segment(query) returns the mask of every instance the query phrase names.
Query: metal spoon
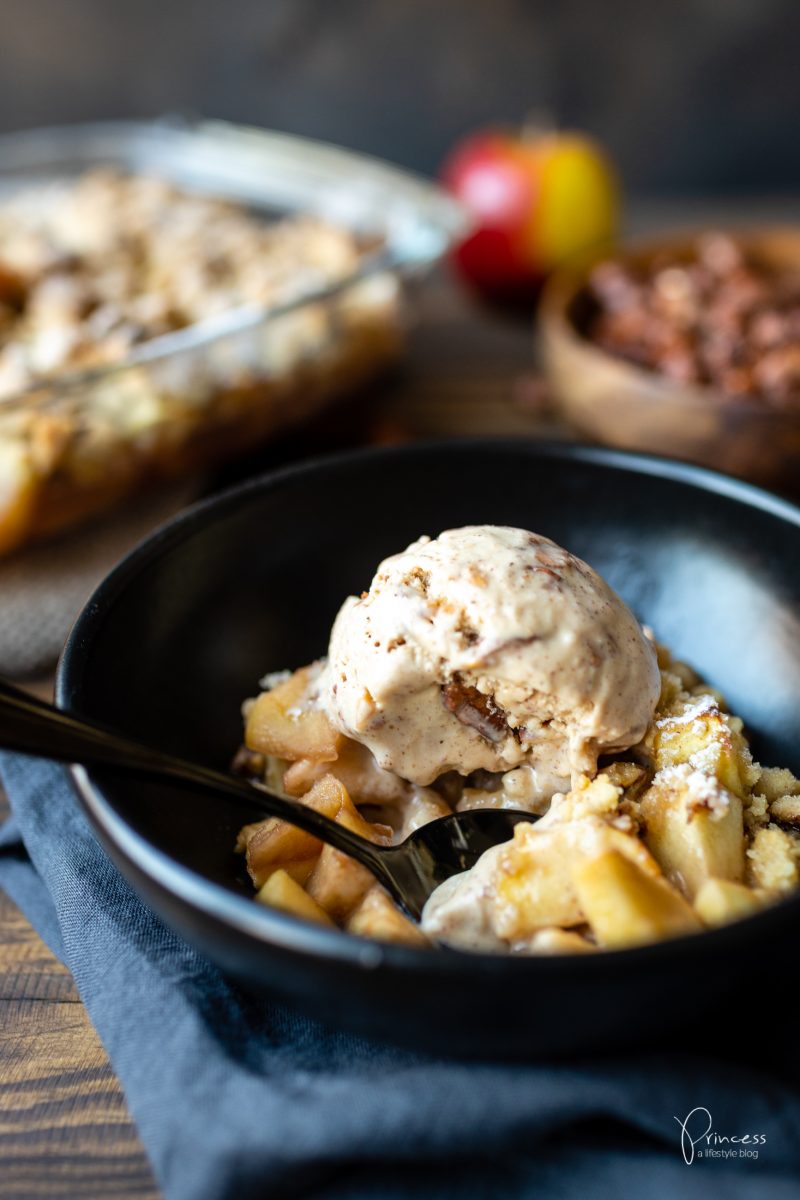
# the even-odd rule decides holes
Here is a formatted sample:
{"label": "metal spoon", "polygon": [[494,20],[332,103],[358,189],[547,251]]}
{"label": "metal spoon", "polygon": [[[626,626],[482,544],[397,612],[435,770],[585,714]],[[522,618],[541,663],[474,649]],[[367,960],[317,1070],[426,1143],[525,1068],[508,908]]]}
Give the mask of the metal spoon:
{"label": "metal spoon", "polygon": [[99,724],[73,716],[27,694],[0,679],[0,747],[54,760],[113,768],[220,797],[244,801],[264,815],[281,818],[346,853],[370,870],[396,901],[414,919],[419,920],[424,904],[434,889],[448,877],[472,867],[485,850],[512,837],[514,826],[521,821],[536,821],[536,814],[504,809],[477,809],[453,814],[421,826],[397,846],[378,846],[285,794],[170,755],[127,738]]}

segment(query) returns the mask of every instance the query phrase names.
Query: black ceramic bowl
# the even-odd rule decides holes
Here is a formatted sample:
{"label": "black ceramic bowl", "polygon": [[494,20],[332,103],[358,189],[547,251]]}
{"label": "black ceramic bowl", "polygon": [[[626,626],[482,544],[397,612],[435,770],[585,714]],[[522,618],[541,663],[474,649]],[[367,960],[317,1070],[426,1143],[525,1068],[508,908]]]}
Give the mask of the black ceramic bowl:
{"label": "black ceramic bowl", "polygon": [[[503,523],[534,529],[559,541],[594,565],[662,639],[726,694],[733,709],[745,717],[757,751],[765,762],[800,768],[800,511],[756,489],[696,468],[604,450],[502,442],[456,443],[364,452],[299,466],[257,480],[189,511],[146,541],[101,585],[79,619],[63,656],[58,679],[58,703],[175,753],[224,768],[240,738],[239,705],[266,671],[304,663],[325,652],[329,626],[344,596],[365,589],[379,560],[422,534],[470,523]],[[236,832],[252,812],[98,771],[73,773],[83,805],[104,847],[143,898],[188,940],[249,987],[275,994],[336,1025],[413,1045],[476,1055],[529,1055],[605,1049],[647,1040],[734,998],[739,1012],[756,980],[761,1005],[768,990],[779,987],[800,923],[799,898],[724,929],[634,950],[583,956],[515,959],[384,945],[312,926],[255,904],[232,848]]]}

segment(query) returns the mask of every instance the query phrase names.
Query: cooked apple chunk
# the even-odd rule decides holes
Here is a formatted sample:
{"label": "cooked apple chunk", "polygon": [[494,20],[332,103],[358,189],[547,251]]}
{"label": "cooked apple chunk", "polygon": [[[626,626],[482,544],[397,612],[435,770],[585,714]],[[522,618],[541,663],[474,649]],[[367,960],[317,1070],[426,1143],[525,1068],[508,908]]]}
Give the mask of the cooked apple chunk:
{"label": "cooked apple chunk", "polygon": [[347,789],[336,776],[329,774],[317,784],[309,795],[323,787],[339,795],[339,807],[334,819],[354,833],[370,841],[385,845],[391,844],[392,836],[391,826],[367,821],[361,814],[353,803]]}
{"label": "cooked apple chunk", "polygon": [[694,907],[704,924],[711,926],[718,926],[740,919],[760,910],[769,902],[769,897],[764,891],[750,888],[742,884],[720,879],[712,878],[703,883],[694,900]]}
{"label": "cooked apple chunk", "polygon": [[739,796],[722,786],[716,777],[704,774],[686,764],[661,771],[641,800],[640,811],[646,844],[668,878],[692,898],[707,879],[714,877],[739,882],[744,877],[745,847],[742,803]]}
{"label": "cooked apple chunk", "polygon": [[325,845],[308,878],[306,885],[308,893],[325,911],[339,923],[343,922],[357,906],[375,882],[375,877],[364,867],[332,846]]}
{"label": "cooked apple chunk", "polygon": [[599,944],[612,949],[661,940],[700,929],[700,921],[687,902],[664,878],[647,873],[630,857],[616,850],[609,850],[599,856],[577,863],[573,870],[573,881],[580,905]]}
{"label": "cooked apple chunk", "polygon": [[272,873],[256,894],[255,900],[265,905],[318,924],[334,927],[334,923],[327,914],[285,870],[279,869]]}
{"label": "cooked apple chunk", "polygon": [[546,928],[538,931],[522,945],[513,945],[512,950],[538,954],[567,954],[592,952],[596,950],[596,946],[585,937],[573,930],[554,928]]}
{"label": "cooked apple chunk", "polygon": [[754,770],[750,753],[741,732],[741,722],[721,711],[717,698],[711,693],[692,695],[682,693],[654,723],[650,737],[655,770],[688,764],[716,777],[725,788],[742,798],[746,797]]}
{"label": "cooked apple chunk", "polygon": [[241,833],[236,847],[245,851],[248,871],[255,887],[260,888],[273,871],[280,867],[287,868],[301,883],[307,877],[321,849],[322,843],[311,835],[277,818],[270,818],[265,821],[246,827]]}
{"label": "cooked apple chunk", "polygon": [[[279,818],[269,818],[264,821],[245,827],[241,832],[236,848],[245,850],[248,871],[256,887],[260,888],[274,870],[284,867],[302,883],[307,878],[322,849],[322,842],[314,836]],[[325,776],[303,798],[304,805],[332,819],[336,819],[346,802],[352,808],[352,803],[342,785],[331,776]]]}
{"label": "cooked apple chunk", "polygon": [[349,918],[345,926],[348,932],[381,941],[396,942],[414,946],[430,946],[429,940],[419,927],[407,918],[403,914],[379,885],[373,885]]}
{"label": "cooked apple chunk", "polygon": [[324,712],[310,702],[317,670],[313,665],[299,670],[270,690],[261,693],[249,706],[246,713],[245,744],[251,751],[292,761],[303,758],[316,762],[334,762],[343,737],[333,728]]}
{"label": "cooked apple chunk", "polygon": [[367,748],[349,738],[341,737],[335,760],[326,762],[302,757],[291,763],[283,776],[282,786],[291,796],[302,796],[326,773],[331,772],[344,784],[351,796],[357,796],[360,803],[395,805],[403,803],[410,792],[410,786],[395,775],[380,768]]}
{"label": "cooked apple chunk", "polygon": [[25,539],[36,516],[36,502],[40,495],[40,477],[31,453],[31,449],[24,440],[11,437],[0,442],[0,555],[13,549]]}
{"label": "cooked apple chunk", "polygon": [[579,820],[570,820],[543,829],[533,824],[519,823],[508,848],[498,859],[493,906],[493,926],[499,937],[510,942],[526,938],[540,929],[551,927],[570,927],[584,923],[586,918],[573,878],[573,867],[577,863],[611,850],[635,860],[644,874],[659,874],[659,868],[641,841],[618,830],[600,818],[589,816]]}

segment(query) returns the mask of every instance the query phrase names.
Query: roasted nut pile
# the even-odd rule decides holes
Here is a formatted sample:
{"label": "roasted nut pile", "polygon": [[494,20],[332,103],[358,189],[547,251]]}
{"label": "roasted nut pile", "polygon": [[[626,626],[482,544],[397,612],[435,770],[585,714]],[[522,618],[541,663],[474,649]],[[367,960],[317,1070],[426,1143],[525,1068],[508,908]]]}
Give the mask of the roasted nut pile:
{"label": "roasted nut pile", "polygon": [[599,263],[590,274],[589,289],[599,308],[588,329],[590,338],[610,353],[683,383],[706,385],[731,398],[752,397],[778,409],[800,406],[800,270],[779,270],[746,251],[737,240],[723,233],[708,233],[697,238],[688,253],[657,254],[647,265],[631,265],[612,260]]}

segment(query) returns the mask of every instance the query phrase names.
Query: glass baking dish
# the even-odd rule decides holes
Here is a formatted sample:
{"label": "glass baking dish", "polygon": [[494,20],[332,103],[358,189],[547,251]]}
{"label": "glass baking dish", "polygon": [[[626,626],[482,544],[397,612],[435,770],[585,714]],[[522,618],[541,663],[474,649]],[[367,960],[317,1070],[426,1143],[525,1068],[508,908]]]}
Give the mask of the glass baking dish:
{"label": "glass baking dish", "polygon": [[350,230],[358,240],[357,266],[351,273],[277,304],[240,307],[138,344],[126,357],[109,365],[66,371],[0,400],[0,554],[79,521],[154,480],[189,471],[245,450],[368,380],[402,352],[404,286],[435,263],[464,228],[463,211],[434,185],[390,165],[334,147],[286,135],[213,121],[191,122],[168,119],[152,122],[110,122],[30,131],[0,137],[0,199],[32,186],[69,180],[98,165],[166,179],[185,190],[232,200],[267,219],[302,212]]}

